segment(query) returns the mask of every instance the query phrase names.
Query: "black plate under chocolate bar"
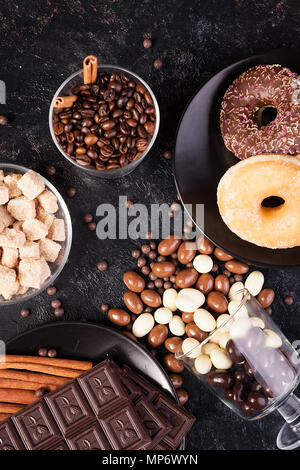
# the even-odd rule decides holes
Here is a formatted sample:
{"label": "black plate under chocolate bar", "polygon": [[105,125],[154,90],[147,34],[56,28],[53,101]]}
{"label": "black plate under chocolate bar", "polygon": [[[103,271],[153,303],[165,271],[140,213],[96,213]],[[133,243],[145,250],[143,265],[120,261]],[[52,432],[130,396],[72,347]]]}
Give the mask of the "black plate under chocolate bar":
{"label": "black plate under chocolate bar", "polygon": [[221,102],[228,87],[240,74],[252,67],[261,64],[279,64],[299,74],[300,70],[300,49],[279,49],[250,57],[233,64],[219,72],[203,85],[187,106],[178,128],[175,148],[174,165],[175,180],[180,197],[190,216],[195,222],[196,204],[204,204],[204,233],[214,244],[228,252],[235,257],[258,266],[283,268],[300,266],[300,247],[274,250],[257,246],[243,240],[234,234],[224,223],[220,215],[217,204],[217,187],[220,179],[230,166],[236,164],[239,160],[225,147],[220,130],[219,118]]}
{"label": "black plate under chocolate bar", "polygon": [[[143,376],[156,386],[177,400],[177,395],[167,375],[155,358],[143,347],[117,331],[113,329],[102,325],[77,322],[56,322],[41,326],[23,333],[14,338],[7,343],[7,354],[14,354],[35,355],[40,347],[53,348],[57,350],[58,357],[68,358],[91,361],[96,364],[106,359],[111,359],[116,361],[119,366],[128,366]],[[184,440],[180,448],[184,450]],[[142,383],[138,383],[139,387],[142,388]],[[141,408],[144,403],[140,403]],[[152,394],[149,398],[153,399]]]}

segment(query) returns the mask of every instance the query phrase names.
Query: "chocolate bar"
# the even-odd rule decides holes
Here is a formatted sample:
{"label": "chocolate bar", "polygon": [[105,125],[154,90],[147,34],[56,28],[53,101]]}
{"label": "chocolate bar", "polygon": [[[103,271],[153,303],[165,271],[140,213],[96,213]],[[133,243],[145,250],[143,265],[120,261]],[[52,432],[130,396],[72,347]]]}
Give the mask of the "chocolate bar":
{"label": "chocolate bar", "polygon": [[194,421],[190,414],[138,374],[127,367],[122,370],[110,360],[106,360],[76,379],[21,410],[10,418],[0,424],[0,450],[112,450],[129,450],[176,449]]}

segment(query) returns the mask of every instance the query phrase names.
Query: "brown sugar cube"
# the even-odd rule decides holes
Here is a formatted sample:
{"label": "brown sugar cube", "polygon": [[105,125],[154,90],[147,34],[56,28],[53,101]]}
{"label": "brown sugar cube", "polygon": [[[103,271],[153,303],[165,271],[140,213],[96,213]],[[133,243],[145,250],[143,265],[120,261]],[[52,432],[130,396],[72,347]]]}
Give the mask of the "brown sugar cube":
{"label": "brown sugar cube", "polygon": [[0,181],[0,205],[6,204],[9,200],[9,192],[8,188],[4,183]]}
{"label": "brown sugar cube", "polygon": [[51,274],[50,268],[44,258],[37,260],[31,258],[27,258],[21,260],[19,264],[19,280],[22,286],[26,287],[39,288],[43,283]]}
{"label": "brown sugar cube", "polygon": [[16,230],[12,228],[7,228],[1,233],[0,234],[0,246],[4,247],[13,248],[18,248],[23,246],[26,240],[24,233],[18,230]]}
{"label": "brown sugar cube", "polygon": [[57,199],[55,195],[50,191],[46,189],[43,193],[38,196],[38,199],[39,203],[44,210],[48,212],[53,213],[57,212],[58,208]]}
{"label": "brown sugar cube", "polygon": [[36,218],[45,224],[48,229],[49,229],[53,222],[54,218],[55,218],[53,214],[46,211],[42,206],[38,205],[36,211]]}
{"label": "brown sugar cube", "polygon": [[5,184],[8,188],[9,193],[9,197],[10,199],[21,196],[22,195],[22,191],[18,188],[18,183],[22,176],[23,175],[19,174],[11,173],[4,177],[4,182]]}
{"label": "brown sugar cube", "polygon": [[21,221],[35,218],[36,215],[35,202],[30,200],[26,197],[24,196],[20,196],[9,201],[7,207],[8,211],[16,220]]}
{"label": "brown sugar cube", "polygon": [[61,249],[61,245],[52,240],[51,240],[47,238],[40,240],[39,244],[41,256],[45,258],[45,260],[51,262],[55,262],[58,256]]}
{"label": "brown sugar cube", "polygon": [[1,261],[2,265],[7,267],[12,268],[16,267],[18,263],[19,253],[17,248],[15,248],[3,247]]}
{"label": "brown sugar cube", "polygon": [[18,182],[18,187],[22,192],[28,199],[33,200],[39,196],[44,190],[45,189],[45,185],[43,179],[39,174],[32,170],[29,171],[23,175]]}
{"label": "brown sugar cube", "polygon": [[0,206],[0,233],[7,227],[8,227],[13,224],[14,220],[12,216],[10,215],[5,206]]}
{"label": "brown sugar cube", "polygon": [[22,247],[19,248],[19,253],[20,259],[28,258],[39,259],[40,257],[40,249],[39,244],[32,241],[27,240]]}
{"label": "brown sugar cube", "polygon": [[49,230],[49,238],[56,241],[65,241],[66,236],[65,235],[65,227],[64,220],[62,219],[54,219],[54,220]]}
{"label": "brown sugar cube", "polygon": [[16,274],[15,270],[4,266],[0,266],[0,294],[7,300],[11,299],[12,296],[18,293],[19,287],[19,283],[17,279],[16,278]]}
{"label": "brown sugar cube", "polygon": [[34,241],[42,239],[46,237],[48,233],[48,229],[45,224],[44,224],[40,221],[37,219],[32,219],[24,221],[23,226],[22,226],[24,234],[26,235],[27,240]]}

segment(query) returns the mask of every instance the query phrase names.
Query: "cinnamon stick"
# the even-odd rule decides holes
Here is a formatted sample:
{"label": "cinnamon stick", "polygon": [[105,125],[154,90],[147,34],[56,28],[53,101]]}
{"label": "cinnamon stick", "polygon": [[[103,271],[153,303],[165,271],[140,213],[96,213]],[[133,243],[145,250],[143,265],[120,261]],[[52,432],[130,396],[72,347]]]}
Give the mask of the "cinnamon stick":
{"label": "cinnamon stick", "polygon": [[7,403],[0,403],[0,413],[4,413],[13,414],[17,412],[23,408],[23,407],[24,406],[15,404]]}
{"label": "cinnamon stick", "polygon": [[40,364],[25,363],[15,363],[0,363],[0,370],[6,369],[10,369],[25,370],[38,372],[61,377],[75,378],[81,375],[83,371],[77,370],[64,368]]}
{"label": "cinnamon stick", "polygon": [[4,421],[5,420],[11,416],[11,414],[0,413],[0,422]]}
{"label": "cinnamon stick", "polygon": [[71,107],[78,97],[76,96],[65,96],[61,97],[58,97],[55,99],[54,106],[55,107],[59,109],[67,108]]}
{"label": "cinnamon stick", "polygon": [[54,358],[35,356],[10,355],[9,355],[4,356],[0,356],[0,360],[1,362],[1,357],[4,358],[3,362],[10,363],[26,363],[47,365],[57,367],[68,368],[78,370],[86,371],[92,368],[92,362],[66,359]]}
{"label": "cinnamon stick", "polygon": [[84,84],[91,84],[96,82],[97,78],[97,58],[92,55],[88,55],[83,61],[83,68],[84,80]]}
{"label": "cinnamon stick", "polygon": [[0,388],[13,389],[31,390],[35,391],[42,387],[46,388],[50,391],[56,390],[55,389],[59,386],[47,384],[42,384],[37,382],[33,382],[22,380],[17,380],[6,378],[0,378]]}
{"label": "cinnamon stick", "polygon": [[30,404],[36,401],[37,397],[34,391],[27,390],[11,389],[0,389],[0,402],[18,404]]}
{"label": "cinnamon stick", "polygon": [[0,370],[0,378],[4,378],[11,379],[20,380],[38,383],[41,386],[53,385],[56,386],[61,386],[72,379],[69,378],[53,376],[53,375],[42,374],[17,370],[11,370],[5,369],[7,370]]}

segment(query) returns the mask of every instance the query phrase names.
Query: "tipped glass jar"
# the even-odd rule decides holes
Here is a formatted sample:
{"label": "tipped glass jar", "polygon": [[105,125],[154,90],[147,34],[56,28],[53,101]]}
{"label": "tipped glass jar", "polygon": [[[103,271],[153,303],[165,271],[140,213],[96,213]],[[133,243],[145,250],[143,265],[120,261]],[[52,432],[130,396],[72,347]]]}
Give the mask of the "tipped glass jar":
{"label": "tipped glass jar", "polygon": [[240,416],[249,420],[259,419],[275,409],[279,411],[286,421],[277,438],[277,446],[282,449],[288,449],[300,446],[300,400],[292,393],[299,383],[300,359],[294,348],[257,301],[245,288],[244,289],[234,294],[235,309],[230,316],[226,315],[223,322],[218,322],[220,326],[200,344],[192,343],[190,338],[185,339],[176,353],[176,358],[184,361],[186,367],[191,371],[203,382],[225,403]]}

